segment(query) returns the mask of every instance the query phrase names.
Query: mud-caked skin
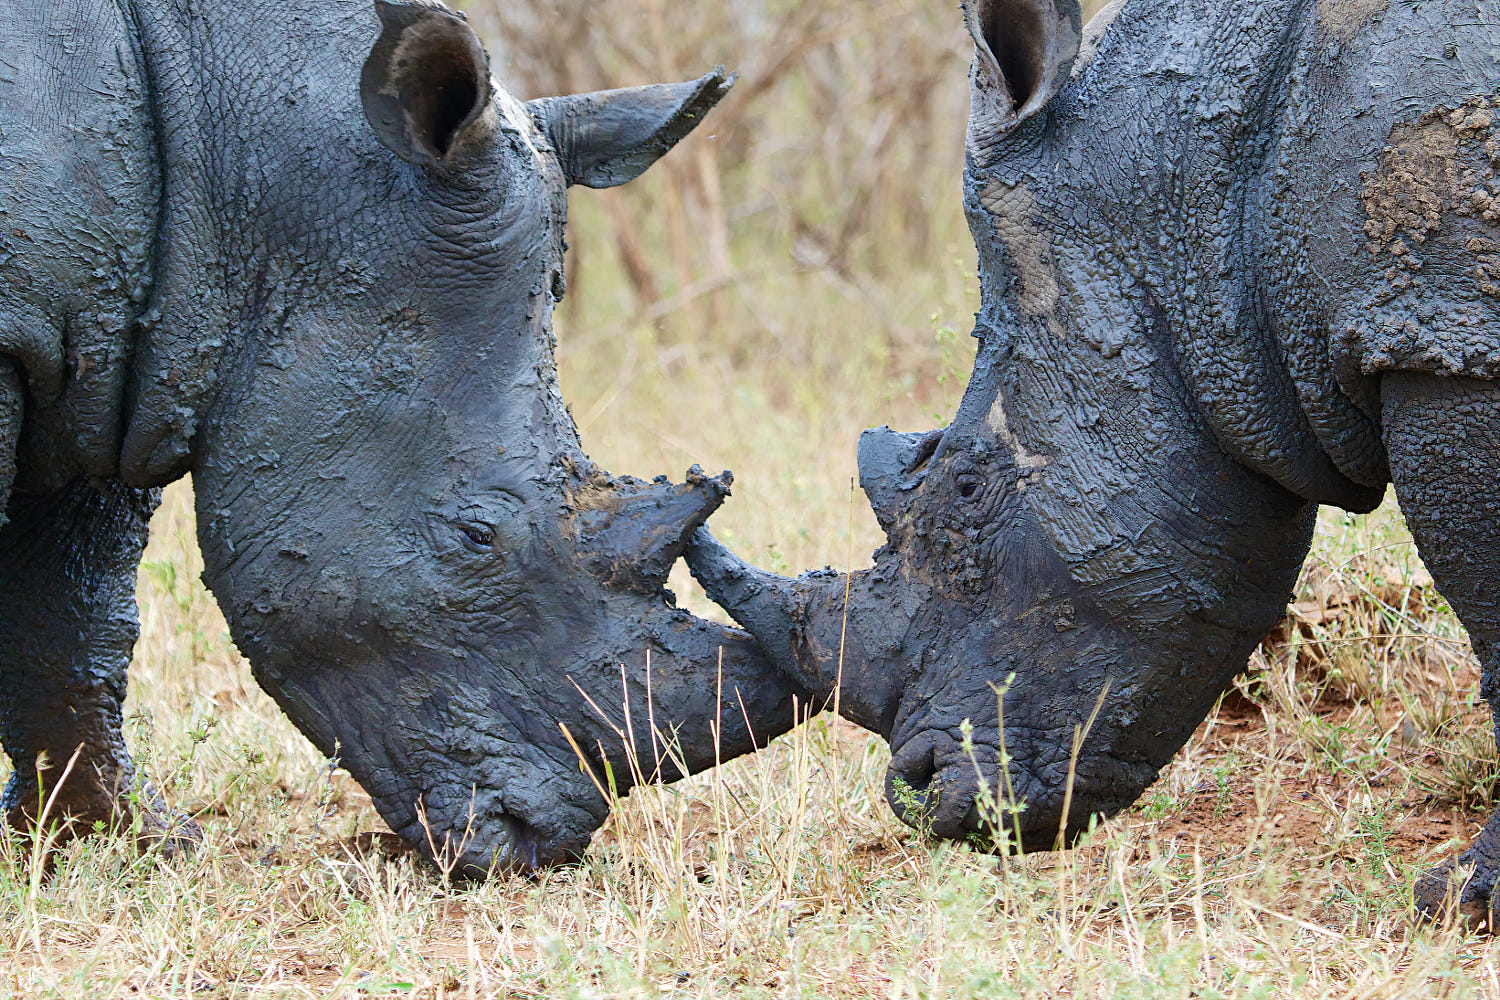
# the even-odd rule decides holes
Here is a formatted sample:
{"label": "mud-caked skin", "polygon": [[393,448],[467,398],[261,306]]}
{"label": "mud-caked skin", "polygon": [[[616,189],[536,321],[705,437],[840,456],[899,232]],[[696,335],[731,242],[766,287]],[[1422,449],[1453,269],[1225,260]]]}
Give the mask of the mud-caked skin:
{"label": "mud-caked skin", "polygon": [[126,669],[137,630],[133,578],[158,486],[191,472],[207,579],[259,680],[315,745],[354,773],[391,826],[435,860],[469,875],[564,861],[582,851],[607,811],[595,783],[667,780],[752,750],[791,726],[794,686],[766,664],[748,635],[677,611],[663,585],[671,562],[727,494],[730,479],[692,472],[686,485],[611,477],[588,461],[557,389],[551,316],[562,289],[566,187],[628,182],[688,133],[730,86],[722,71],[693,82],[520,103],[493,82],[484,49],[464,20],[436,2],[207,3],[197,0],[0,0],[0,367],[0,657],[0,735],[16,769],[3,804],[24,827],[77,752],[51,817],[87,825],[124,819],[133,769],[119,730]]}
{"label": "mud-caked skin", "polygon": [[[146,790],[133,788],[133,769],[122,743],[121,712],[128,664],[138,632],[134,600],[134,572],[146,541],[148,520],[158,500],[157,491],[79,481],[67,490],[44,496],[18,494],[11,499],[8,526],[0,535],[0,570],[7,594],[26,594],[26,600],[7,600],[0,608],[0,635],[7,636],[6,663],[25,663],[27,670],[0,670],[0,732],[16,766],[0,804],[13,827],[31,828],[43,812],[74,822],[63,834],[139,819],[143,834],[169,833],[169,844],[192,834]],[[70,778],[57,789],[38,787],[38,764],[55,776],[71,766]],[[61,710],[37,715],[26,710],[40,703],[61,706]],[[125,808],[132,797],[144,811]],[[80,631],[89,635],[87,644],[76,641]]]}
{"label": "mud-caked skin", "polygon": [[[889,798],[903,817],[942,836],[995,835],[980,786],[1025,804],[1003,831],[1026,849],[1046,849],[1132,803],[1184,742],[1286,607],[1321,503],[1368,512],[1392,481],[1433,576],[1466,623],[1484,667],[1484,695],[1500,710],[1500,385],[1500,62],[1500,4],[1202,0],[1113,3],[1085,27],[1072,0],[965,0],[975,47],[965,195],[983,286],[975,373],[951,426],[923,436],[870,430],[860,443],[860,477],[889,540],[868,571],[785,580],[743,564],[700,530],[688,558],[699,578],[789,673],[827,703],[842,670],[841,710],[892,743]],[[1462,862],[1478,869],[1463,898],[1485,914],[1500,863],[1495,821]],[[1438,910],[1445,888],[1440,875],[1418,891],[1423,907]]]}

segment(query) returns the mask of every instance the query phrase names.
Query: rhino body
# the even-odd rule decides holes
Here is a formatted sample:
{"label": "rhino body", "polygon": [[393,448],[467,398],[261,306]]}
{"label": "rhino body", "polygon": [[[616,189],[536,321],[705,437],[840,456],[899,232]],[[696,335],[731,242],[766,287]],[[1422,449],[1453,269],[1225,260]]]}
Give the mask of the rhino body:
{"label": "rhino body", "polygon": [[464,20],[434,1],[223,4],[196,0],[0,0],[8,32],[0,40],[0,612],[0,736],[15,768],[2,803],[12,824],[28,827],[67,768],[51,818],[112,823],[124,817],[133,768],[119,732],[127,666],[138,630],[133,579],[160,486],[191,473],[207,579],[259,681],[315,745],[354,773],[394,829],[443,865],[471,874],[564,861],[582,850],[608,809],[595,783],[669,779],[748,751],[791,726],[793,688],[770,669],[746,634],[677,611],[662,583],[687,538],[725,498],[730,480],[692,473],[685,485],[613,477],[588,462],[557,388],[551,315],[562,290],[567,185],[613,186],[637,175],[691,130],[731,84],[721,71],[692,82],[521,103],[493,82],[484,49]]}
{"label": "rhino body", "polygon": [[[944,837],[989,836],[1022,849],[1050,849],[1133,802],[1187,739],[1285,610],[1322,504],[1369,512],[1393,483],[1425,563],[1470,632],[1491,707],[1500,711],[1500,160],[1500,4],[1449,0],[1415,3],[1290,0],[1121,0],[1084,25],[1073,0],[965,0],[975,51],[964,192],[983,288],[975,372],[952,424],[928,435],[872,430],[860,442],[861,482],[889,539],[869,571],[782,579],[744,564],[701,530],[689,555],[695,573],[786,671],[829,704],[841,676],[840,710],[891,742],[888,796],[898,813]],[[1477,867],[1462,904],[1486,915],[1500,863],[1500,820],[1493,819],[1463,861]],[[1447,875],[1440,870],[1418,887],[1425,908],[1440,907]]]}

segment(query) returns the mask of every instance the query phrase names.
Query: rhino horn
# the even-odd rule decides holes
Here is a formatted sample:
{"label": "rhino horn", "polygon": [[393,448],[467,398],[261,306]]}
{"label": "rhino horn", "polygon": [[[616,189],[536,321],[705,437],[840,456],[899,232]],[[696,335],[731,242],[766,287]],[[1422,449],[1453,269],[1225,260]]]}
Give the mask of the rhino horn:
{"label": "rhino horn", "polygon": [[719,542],[706,528],[697,530],[685,554],[693,574],[708,595],[756,638],[767,658],[812,696],[812,707],[835,709],[844,717],[887,738],[892,730],[904,681],[899,672],[888,669],[887,658],[866,648],[865,637],[878,637],[889,630],[867,618],[890,611],[859,600],[859,594],[872,582],[867,574],[844,575],[827,569],[788,579],[750,565]]}
{"label": "rhino horn", "polygon": [[709,477],[696,465],[690,469],[684,484],[671,484],[664,476],[649,484],[627,477],[595,476],[573,495],[575,528],[586,568],[605,584],[651,594],[665,585],[668,574],[694,534],[729,496],[734,477],[727,471],[716,477]]}
{"label": "rhino horn", "polygon": [[861,436],[858,447],[858,465],[861,487],[870,501],[882,529],[890,533],[898,517],[902,500],[917,484],[921,468],[934,456],[944,435],[942,430],[910,433],[897,432],[886,426],[866,430]]}

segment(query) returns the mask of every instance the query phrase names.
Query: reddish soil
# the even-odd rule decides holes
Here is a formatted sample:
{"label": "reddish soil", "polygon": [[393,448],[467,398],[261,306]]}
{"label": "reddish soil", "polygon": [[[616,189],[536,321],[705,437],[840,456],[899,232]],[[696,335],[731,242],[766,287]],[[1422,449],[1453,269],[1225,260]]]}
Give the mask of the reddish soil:
{"label": "reddish soil", "polygon": [[[1378,773],[1357,779],[1347,774],[1330,774],[1304,767],[1305,774],[1286,773],[1261,806],[1256,801],[1257,782],[1265,789],[1264,770],[1249,767],[1223,784],[1207,781],[1199,784],[1194,798],[1177,814],[1157,826],[1160,836],[1242,843],[1266,835],[1294,844],[1297,852],[1313,859],[1327,856],[1332,848],[1326,830],[1341,816],[1346,829],[1377,823],[1377,812],[1401,817],[1383,830],[1371,830],[1366,836],[1379,839],[1385,851],[1409,860],[1437,862],[1477,835],[1487,815],[1464,810],[1451,801],[1440,801],[1411,787],[1404,775],[1427,755],[1421,749],[1402,746],[1393,741],[1387,765]],[[1206,749],[1212,756],[1237,751],[1265,758],[1273,751],[1262,708],[1236,691],[1225,697],[1213,726]],[[1319,702],[1318,715],[1335,725],[1343,724],[1355,713],[1349,702]],[[1276,769],[1285,772],[1305,761],[1300,748],[1282,756],[1288,764]],[[1350,801],[1359,792],[1361,802]]]}

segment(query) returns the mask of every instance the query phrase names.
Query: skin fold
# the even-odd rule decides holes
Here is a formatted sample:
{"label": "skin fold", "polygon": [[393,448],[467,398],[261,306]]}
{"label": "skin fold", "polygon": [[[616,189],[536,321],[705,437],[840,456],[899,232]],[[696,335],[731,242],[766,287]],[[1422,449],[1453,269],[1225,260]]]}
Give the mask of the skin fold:
{"label": "skin fold", "polygon": [[613,476],[589,462],[558,390],[551,319],[562,283],[567,186],[609,187],[632,179],[692,130],[732,83],[720,70],[691,82],[521,103],[493,82],[485,50],[464,20],[435,1],[201,4],[198,0],[2,0],[9,32],[0,42],[0,217],[0,511],[0,735],[16,769],[3,801],[12,822],[27,828],[77,750],[53,819],[123,821],[134,769],[118,732],[126,669],[137,631],[132,581],[159,486],[191,473],[207,580],[257,678],[310,741],[357,777],[391,827],[444,867],[469,876],[567,861],[583,851],[609,808],[597,788],[676,778],[752,750],[791,727],[796,686],[770,667],[747,634],[678,611],[663,582],[689,537],[726,498],[731,480],[691,470],[685,484]]}
{"label": "skin fold", "polygon": [[[1369,512],[1393,482],[1424,559],[1472,635],[1492,708],[1500,710],[1496,449],[1500,420],[1499,212],[1495,211],[1500,6],[1440,1],[1418,4],[1122,0],[1084,26],[1072,0],[965,0],[964,12],[975,46],[964,192],[982,280],[976,370],[951,425],[923,435],[870,430],[859,443],[860,478],[888,539],[868,571],[784,579],[744,563],[700,529],[688,557],[696,576],[797,683],[892,744],[887,798],[906,821],[945,837],[1048,850],[1132,803],[1184,742],[1285,610],[1321,504]],[[1487,922],[1500,851],[1494,819],[1457,868],[1474,876],[1458,891],[1466,911]],[[1450,886],[1444,869],[1418,887],[1422,908],[1437,913]]]}

